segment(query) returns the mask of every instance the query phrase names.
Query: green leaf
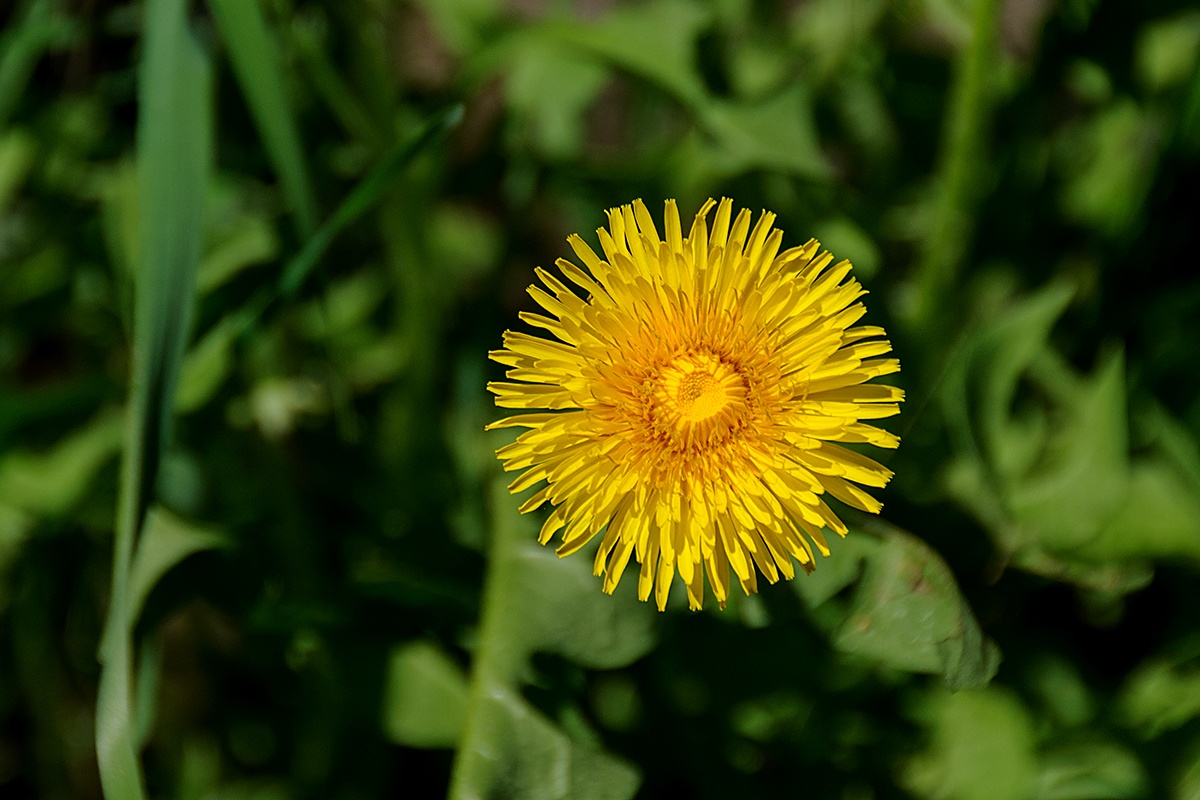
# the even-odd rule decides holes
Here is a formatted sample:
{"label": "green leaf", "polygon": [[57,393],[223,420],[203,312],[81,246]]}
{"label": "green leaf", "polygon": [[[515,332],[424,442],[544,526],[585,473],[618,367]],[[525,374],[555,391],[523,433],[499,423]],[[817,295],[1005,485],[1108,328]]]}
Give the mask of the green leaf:
{"label": "green leaf", "polygon": [[[804,49],[805,60],[810,61],[817,78],[824,80],[836,74],[842,66],[867,44],[886,7],[882,0],[859,0],[851,4],[840,0],[814,0],[798,8],[792,27],[793,37]],[[969,30],[969,20],[959,20],[960,26]]]}
{"label": "green leaf", "polygon": [[1163,91],[1184,83],[1193,76],[1200,56],[1200,14],[1194,8],[1169,18],[1155,21],[1145,26],[1139,31],[1135,49],[1135,65],[1137,74],[1143,85],[1152,91]]}
{"label": "green leaf", "polygon": [[696,59],[695,44],[701,32],[710,24],[711,14],[699,4],[678,0],[653,0],[634,6],[624,6],[614,9],[595,25],[584,25],[559,23],[545,28],[551,35],[570,46],[593,54],[658,86],[694,112],[702,113],[710,100],[700,78]]}
{"label": "green leaf", "polygon": [[[993,643],[986,638],[961,594],[950,570],[937,554],[916,538],[893,528],[878,526],[879,535],[866,550],[864,576],[856,589],[848,617],[833,636],[834,647],[845,653],[861,656],[888,667],[907,671],[939,674],[950,688],[967,688],[987,685],[999,667],[999,652]],[[850,536],[871,536],[855,531]]]}
{"label": "green leaf", "polygon": [[160,637],[152,636],[142,643],[136,667],[134,697],[135,741],[139,749],[145,746],[153,730],[156,712],[156,699],[161,684],[162,662],[162,646]]}
{"label": "green leaf", "polygon": [[820,560],[814,572],[806,576],[799,576],[791,583],[810,609],[819,609],[837,594],[856,582],[862,577],[865,561],[878,546],[877,540],[868,535],[859,535],[852,533],[843,539],[834,538],[830,543],[832,555]]}
{"label": "green leaf", "polygon": [[124,423],[120,414],[109,411],[102,413],[79,430],[66,435],[49,450],[42,452],[12,450],[0,457],[0,503],[36,515],[57,517],[66,514],[82,498],[99,470],[112,460],[119,452]]}
{"label": "green leaf", "polygon": [[1166,661],[1154,661],[1139,668],[1129,679],[1121,691],[1118,702],[1119,714],[1122,721],[1145,738],[1153,739],[1168,731],[1177,729],[1200,715],[1200,669],[1182,666]]}
{"label": "green leaf", "polygon": [[1094,117],[1067,129],[1058,143],[1060,171],[1065,174],[1060,202],[1066,216],[1091,227],[1104,236],[1117,237],[1130,234],[1141,216],[1145,198],[1156,173],[1163,132],[1161,119],[1131,99],[1123,99],[1106,107]]}
{"label": "green leaf", "polygon": [[1148,789],[1148,780],[1144,769],[1134,754],[1126,748],[1112,742],[1091,742],[1070,745],[1054,749],[1044,755],[1037,794],[1038,800],[1123,800],[1145,796]]}
{"label": "green leaf", "polygon": [[515,567],[519,598],[521,624],[529,650],[560,654],[581,665],[595,669],[613,669],[634,662],[652,649],[656,641],[655,615],[652,609],[627,593],[611,597],[600,592],[600,580],[592,575],[591,564],[586,556],[560,559],[551,550],[535,543],[533,530],[529,530],[529,541],[517,549]]}
{"label": "green leaf", "polygon": [[187,353],[182,368],[175,403],[175,411],[182,415],[198,410],[208,402],[228,376],[231,366],[233,343],[244,327],[240,316],[234,315],[222,320],[201,338]]}
{"label": "green leaf", "polygon": [[1176,472],[1182,477],[1193,492],[1200,495],[1200,446],[1190,430],[1160,407],[1156,405],[1151,407],[1145,417],[1145,425],[1154,444]]}
{"label": "green leaf", "polygon": [[1124,500],[1129,477],[1128,434],[1123,358],[1117,352],[1097,369],[1097,374],[1077,389],[1070,386],[1073,376],[1064,380],[1067,384],[1057,391],[1064,396],[1063,411],[1041,462],[1012,487],[1009,494],[1009,505],[1014,518],[1020,524],[1035,531],[1040,543],[1055,551],[1070,551],[1093,540]]}
{"label": "green leaf", "polygon": [[581,147],[584,131],[584,113],[602,89],[608,77],[608,70],[593,58],[581,58],[577,52],[549,39],[538,37],[525,37],[526,45],[514,49],[514,59],[507,76],[505,97],[516,124],[528,127],[527,134],[537,148],[548,157],[562,159],[575,156]]}
{"label": "green leaf", "polygon": [[530,671],[530,657],[536,651],[555,652],[589,667],[611,669],[630,663],[653,647],[653,611],[631,598],[604,596],[585,556],[560,559],[537,544],[532,521],[519,515],[502,480],[494,480],[491,491],[492,532],[479,642],[474,655],[467,719],[452,774],[450,797],[454,800],[477,797],[631,798],[639,782],[636,771],[622,762],[593,749],[581,747],[526,705],[520,696],[520,684]]}
{"label": "green leaf", "polygon": [[200,258],[206,193],[212,160],[212,82],[209,61],[188,30],[185,0],[148,0],[145,9],[143,51],[139,72],[137,148],[138,252],[132,368],[126,444],[117,517],[110,602],[99,654],[102,665],[96,712],[96,747],[102,786],[107,800],[140,800],[146,796],[137,751],[133,695],[133,631],[135,622],[131,576],[135,548],[158,471],[159,460],[169,433],[176,385],[181,368],[194,304],[196,274]]}
{"label": "green leaf", "polygon": [[368,327],[369,319],[387,298],[388,287],[382,274],[377,270],[363,270],[329,283],[322,297],[304,305],[300,311],[302,332],[307,336],[317,340],[333,336],[354,337],[362,338]]}
{"label": "green leaf", "polygon": [[1063,556],[1033,543],[1025,545],[1012,556],[1011,566],[1055,580],[1071,583],[1081,588],[1106,595],[1121,595],[1140,590],[1150,584],[1154,576],[1153,567],[1142,561],[1125,561],[1108,562]]}
{"label": "green leaf", "polygon": [[1092,690],[1081,675],[1078,665],[1064,657],[1056,655],[1045,655],[1038,658],[1031,672],[1032,687],[1040,699],[1047,718],[1061,728],[1078,728],[1086,725],[1095,717],[1097,702]]}
{"label": "green leaf", "polygon": [[308,241],[304,248],[286,267],[280,281],[280,292],[285,298],[294,295],[310,274],[336,236],[378,202],[391,185],[407,168],[415,158],[440,139],[460,122],[463,116],[463,106],[457,105],[429,118],[414,135],[391,151],[349,194],[330,217]]}
{"label": "green leaf", "polygon": [[498,0],[420,0],[420,3],[431,17],[442,40],[458,55],[466,55],[476,48],[484,37],[487,29],[494,24],[501,8]]}
{"label": "green leaf", "polygon": [[998,95],[1000,13],[997,0],[976,0],[968,7],[958,6],[952,13],[967,13],[966,41],[957,57],[942,128],[937,170],[932,182],[917,266],[917,293],[909,317],[910,321],[925,330],[927,335],[936,335],[943,326],[945,304],[949,299],[971,242],[975,225],[974,210],[986,191],[988,171],[987,158],[988,134]]}
{"label": "green leaf", "polygon": [[33,166],[37,152],[36,140],[26,131],[16,129],[7,132],[0,137],[0,216],[6,212],[12,198],[24,183]]}
{"label": "green leaf", "polygon": [[202,551],[229,546],[229,539],[215,528],[190,522],[159,506],[155,506],[147,511],[130,576],[128,609],[134,622],[139,618],[145,602],[151,591],[170,570],[189,556]]}
{"label": "green leaf", "polygon": [[818,221],[812,228],[812,235],[819,240],[825,249],[834,254],[836,259],[848,259],[853,263],[855,275],[861,280],[870,280],[878,271],[882,263],[882,254],[877,244],[857,223],[848,217],[832,217]]}
{"label": "green leaf", "polygon": [[431,255],[439,266],[439,272],[454,280],[449,283],[449,288],[461,290],[463,284],[495,270],[500,261],[504,242],[503,233],[496,217],[465,205],[447,204],[433,211],[429,232],[429,244]]}
{"label": "green leaf", "polygon": [[[1144,559],[1179,556],[1200,557],[1199,505],[1194,498],[1196,481],[1188,454],[1190,438],[1156,416],[1147,423],[1156,452],[1131,461],[1124,360],[1119,351],[1102,358],[1093,376],[1081,376],[1046,343],[1050,329],[1070,298],[1070,288],[1060,284],[1051,286],[1006,311],[970,339],[963,356],[952,368],[945,389],[945,409],[960,455],[946,475],[948,490],[985,522],[1012,566],[1106,593],[1131,591],[1146,584],[1152,573]],[[1017,414],[1014,409],[1022,379],[1038,390]]]}
{"label": "green leaf", "polygon": [[715,157],[719,168],[729,175],[757,169],[811,178],[826,178],[832,173],[821,152],[813,117],[811,97],[803,84],[796,82],[779,94],[762,102],[743,104],[711,102],[702,118],[715,141]]}
{"label": "green leaf", "polygon": [[110,168],[103,184],[100,214],[107,254],[122,288],[126,288],[124,282],[134,283],[139,259],[139,183],[137,165],[125,160]]}
{"label": "green leaf", "polygon": [[[1051,328],[1064,312],[1074,293],[1074,289],[1064,282],[1054,282],[1012,308],[981,332],[969,351],[968,375],[971,385],[960,394],[951,396],[951,403],[975,402],[979,410],[978,425],[987,456],[996,472],[1006,480],[1027,470],[1033,455],[1028,449],[1015,451],[1006,446],[1014,434],[1013,405],[1021,376],[1046,349]],[[955,392],[954,388],[947,386],[948,392]]]}
{"label": "green leaf", "polygon": [[461,670],[435,643],[417,641],[395,648],[390,656],[383,708],[383,728],[390,741],[406,746],[428,748],[454,748],[459,741],[467,711],[467,681]]}
{"label": "green leaf", "polygon": [[910,791],[921,797],[943,800],[1027,800],[1036,796],[1038,762],[1035,747],[1033,723],[1028,712],[1018,698],[1008,690],[992,687],[981,691],[963,691],[952,694],[936,693],[929,700],[931,747],[905,764],[903,779]]}
{"label": "green leaf", "polygon": [[1184,557],[1200,560],[1200,497],[1172,465],[1160,456],[1137,460],[1132,466],[1123,503],[1105,522],[1097,539],[1088,545],[1088,554],[1097,558],[1118,559],[1134,557],[1153,558]]}
{"label": "green leaf", "polygon": [[223,240],[214,243],[202,260],[199,270],[197,287],[198,293],[202,296],[224,285],[248,267],[273,260],[279,253],[279,239],[270,223],[259,217],[240,214],[232,230],[227,232]]}
{"label": "green leaf", "polygon": [[635,795],[641,779],[636,768],[621,759],[574,741],[512,691],[500,689],[481,699],[478,724],[482,729],[482,737],[492,745],[482,759],[480,775],[487,778],[466,789],[451,793],[452,797],[482,797],[517,800],[627,800]]}
{"label": "green leaf", "polygon": [[1200,746],[1194,741],[1189,749],[1190,752],[1181,766],[1178,779],[1173,782],[1174,793],[1172,795],[1173,800],[1200,800]]}
{"label": "green leaf", "polygon": [[24,95],[26,86],[38,61],[52,46],[70,37],[73,31],[71,20],[50,0],[30,0],[23,5],[24,12],[17,11],[14,17],[16,21],[7,28],[0,37],[0,129],[4,128],[17,102]]}
{"label": "green leaf", "polygon": [[268,155],[282,183],[284,194],[295,218],[298,234],[306,239],[312,236],[317,226],[316,203],[294,114],[290,104],[279,51],[275,39],[270,35],[258,0],[208,0],[208,5],[228,47],[234,70],[251,111]]}

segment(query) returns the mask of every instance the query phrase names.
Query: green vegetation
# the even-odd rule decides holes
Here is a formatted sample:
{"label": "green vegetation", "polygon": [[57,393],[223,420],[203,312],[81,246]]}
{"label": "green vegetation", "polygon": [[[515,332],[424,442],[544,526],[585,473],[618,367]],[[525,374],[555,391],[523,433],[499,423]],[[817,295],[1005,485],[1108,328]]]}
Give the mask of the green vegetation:
{"label": "green vegetation", "polygon": [[[11,0],[0,5],[0,796],[53,798],[748,798],[1016,800],[1200,799],[1200,273],[1195,252],[1200,179],[1200,12],[1186,0],[769,0],[98,0]],[[853,531],[812,574],[694,614],[680,594],[662,614],[636,600],[636,579],[603,596],[586,553],[560,561],[535,542],[539,514],[519,517],[494,453],[513,433],[483,430],[498,415],[483,386],[503,373],[485,355],[533,304],[523,292],[538,267],[570,254],[566,234],[592,235],[610,205],[677,198],[685,220],[710,195],[777,212],[787,247],[817,236],[870,289],[866,322],[888,328],[909,400],[887,427],[903,437],[880,519],[843,512]]]}

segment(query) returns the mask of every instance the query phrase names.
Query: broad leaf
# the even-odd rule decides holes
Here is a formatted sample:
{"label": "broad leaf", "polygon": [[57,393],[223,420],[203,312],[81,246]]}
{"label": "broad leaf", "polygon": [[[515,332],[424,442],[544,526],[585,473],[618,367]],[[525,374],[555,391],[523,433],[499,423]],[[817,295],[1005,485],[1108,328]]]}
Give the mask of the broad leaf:
{"label": "broad leaf", "polygon": [[1037,795],[1038,800],[1122,800],[1147,796],[1148,782],[1145,770],[1134,754],[1126,748],[1112,742],[1087,742],[1058,748],[1044,755]]}
{"label": "broad leaf", "polygon": [[1119,699],[1120,720],[1149,740],[1177,728],[1200,716],[1200,668],[1180,666],[1164,660],[1145,664],[1131,676],[1122,690]]}
{"label": "broad leaf", "polygon": [[1038,763],[1032,718],[1018,698],[1008,690],[990,688],[985,690],[932,694],[928,710],[931,741],[929,749],[906,764],[904,777],[909,789],[919,797],[953,800],[1027,800],[1036,796]]}
{"label": "broad leaf", "polygon": [[856,531],[849,536],[865,539],[864,573],[850,603],[849,614],[833,634],[834,647],[843,652],[860,656],[888,667],[907,671],[938,674],[952,689],[987,685],[999,666],[999,653],[994,644],[984,635],[944,561],[923,542],[898,530],[880,526],[878,538]]}
{"label": "broad leaf", "polygon": [[467,778],[467,785],[458,784],[451,790],[452,797],[482,797],[517,800],[628,800],[636,793],[640,780],[638,771],[625,761],[573,740],[511,690],[500,688],[478,698],[473,723],[480,729],[477,735],[491,744],[489,750],[474,762],[475,772]]}
{"label": "broad leaf", "polygon": [[458,744],[467,712],[467,681],[461,670],[435,643],[418,641],[398,647],[390,655],[383,708],[383,729],[392,742],[408,746],[428,748],[453,748]]}
{"label": "broad leaf", "polygon": [[694,44],[702,30],[709,24],[710,15],[701,5],[681,0],[654,0],[640,5],[615,8],[595,25],[559,24],[548,29],[562,42],[593,54],[658,86],[694,111],[701,112],[707,104],[707,93],[700,79]]}

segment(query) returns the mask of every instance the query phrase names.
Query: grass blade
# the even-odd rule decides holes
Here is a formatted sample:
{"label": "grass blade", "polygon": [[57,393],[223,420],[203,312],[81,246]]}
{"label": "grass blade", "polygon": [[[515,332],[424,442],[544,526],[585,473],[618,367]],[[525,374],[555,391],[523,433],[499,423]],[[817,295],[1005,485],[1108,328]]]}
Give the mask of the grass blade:
{"label": "grass blade", "polygon": [[280,293],[285,297],[293,295],[303,283],[333,240],[343,229],[359,218],[373,206],[416,157],[460,122],[463,115],[463,106],[456,105],[433,116],[409,139],[398,146],[355,187],[336,210],[285,269],[280,284]]}
{"label": "grass blade", "polygon": [[130,396],[114,550],[110,606],[100,647],[101,671],[96,723],[96,745],[102,785],[107,800],[140,800],[146,796],[137,752],[132,690],[134,617],[130,581],[136,543],[157,473],[160,452],[169,434],[173,398],[190,326],[196,273],[201,251],[204,198],[212,161],[212,81],[209,61],[186,27],[186,0],[148,0],[145,9],[143,55],[139,72],[139,116],[137,139],[140,250],[135,292],[135,317]]}
{"label": "grass blade", "polygon": [[284,194],[295,218],[298,233],[303,240],[310,239],[317,227],[316,203],[294,114],[288,100],[278,47],[269,32],[258,0],[208,0],[208,5],[227,45],[234,70],[251,111],[267,153],[279,176]]}
{"label": "grass blade", "polygon": [[37,62],[46,51],[69,34],[71,29],[70,21],[55,10],[49,0],[33,0],[25,4],[25,14],[19,15],[19,21],[0,36],[0,129],[4,128],[33,71]]}

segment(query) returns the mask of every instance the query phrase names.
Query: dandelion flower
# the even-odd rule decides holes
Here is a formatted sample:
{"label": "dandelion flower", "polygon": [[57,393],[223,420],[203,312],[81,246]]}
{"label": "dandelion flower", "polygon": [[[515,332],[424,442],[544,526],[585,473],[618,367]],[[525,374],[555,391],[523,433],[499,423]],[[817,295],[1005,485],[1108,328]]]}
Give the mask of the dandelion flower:
{"label": "dandelion flower", "polygon": [[676,573],[683,579],[692,609],[702,607],[704,574],[722,608],[730,592],[730,569],[746,594],[756,592],[758,572],[770,582],[815,568],[813,547],[828,556],[825,527],[845,536],[847,528],[825,501],[830,496],[861,511],[878,512],[882,505],[859,486],[884,487],[892,472],[844,444],[897,447],[898,437],[865,422],[898,414],[901,389],[865,382],[900,369],[880,326],[854,326],[866,312],[848,260],[835,265],[815,240],[783,252],[774,214],[764,211],[752,229],[748,209],[734,215],[731,200],[707,200],[685,239],[675,203],[667,200],[662,238],[642,201],[608,211],[608,228],[598,229],[602,259],[576,234],[567,240],[586,270],[563,258],[556,263],[570,285],[540,268],[529,294],[548,314],[522,313],[519,318],[554,338],[509,331],[491,358],[507,367],[507,381],[488,384],[499,407],[526,411],[488,426],[527,428],[513,443],[496,451],[506,470],[524,472],[508,487],[514,494],[545,484],[519,508],[525,514],[548,503],[553,507],[538,537],[543,545],[561,531],[560,557],[573,553],[604,532],[593,564],[607,594],[613,592],[632,557],[639,563],[638,596],[664,608]]}

